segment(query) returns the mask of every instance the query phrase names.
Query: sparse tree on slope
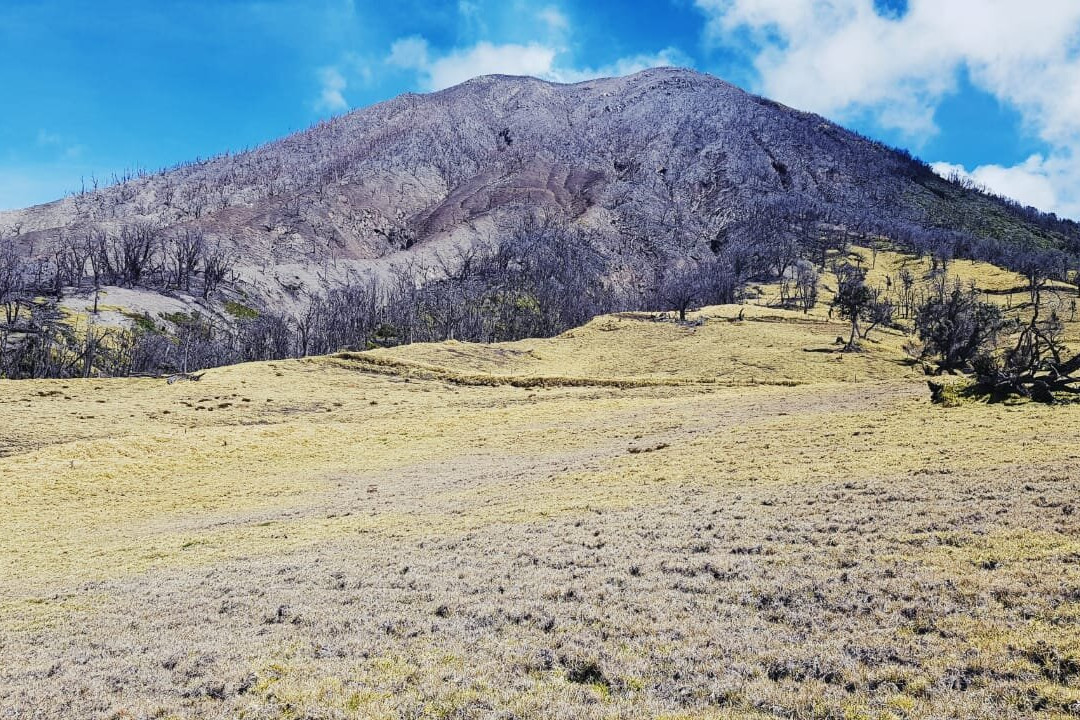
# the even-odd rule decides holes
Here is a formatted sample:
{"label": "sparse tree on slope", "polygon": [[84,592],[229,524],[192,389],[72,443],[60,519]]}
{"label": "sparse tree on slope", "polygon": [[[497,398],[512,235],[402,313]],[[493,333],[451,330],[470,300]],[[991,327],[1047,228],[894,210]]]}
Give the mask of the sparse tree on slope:
{"label": "sparse tree on slope", "polygon": [[818,297],[818,291],[819,275],[813,264],[805,260],[799,260],[795,266],[795,300],[805,314],[816,305]]}
{"label": "sparse tree on slope", "polygon": [[866,317],[876,299],[874,291],[865,283],[866,270],[848,262],[837,264],[834,269],[837,279],[837,288],[832,304],[842,318],[849,320],[851,324],[850,336],[845,348],[846,352],[857,348],[857,340],[860,336],[859,327],[860,320]]}

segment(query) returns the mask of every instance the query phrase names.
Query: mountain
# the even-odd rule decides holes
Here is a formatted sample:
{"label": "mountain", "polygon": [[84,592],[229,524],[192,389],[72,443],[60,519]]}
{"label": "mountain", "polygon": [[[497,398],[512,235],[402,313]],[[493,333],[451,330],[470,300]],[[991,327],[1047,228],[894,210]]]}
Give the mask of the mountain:
{"label": "mountain", "polygon": [[270,298],[299,284],[319,285],[319,276],[333,278],[406,254],[422,255],[489,235],[530,208],[592,229],[604,251],[635,254],[671,251],[696,252],[746,223],[746,216],[764,208],[813,210],[821,221],[863,230],[875,225],[906,225],[905,230],[938,228],[1046,246],[1062,246],[1076,231],[1059,223],[1033,223],[1032,214],[941,179],[920,162],[822,119],[747,93],[717,78],[684,69],[660,68],[622,77],[561,86],[531,78],[486,76],[431,95],[408,95],[334,119],[252,151],[195,162],[0,217],[0,228],[20,228],[23,252],[45,253],[61,234],[100,228],[117,233],[122,224],[147,223],[162,229],[197,229],[233,249],[247,291]]}
{"label": "mountain", "polygon": [[[585,321],[591,313],[644,304],[680,262],[723,267],[730,282],[709,301],[729,301],[736,283],[784,274],[800,256],[822,264],[830,251],[878,236],[916,252],[975,257],[1018,268],[1037,263],[1061,275],[1075,268],[1080,232],[1077,225],[940,177],[911,155],[841,128],[822,118],[750,94],[715,77],[684,69],[656,68],[629,76],[562,85],[525,77],[484,76],[430,95],[407,95],[333,119],[251,151],[189,163],[160,172],[130,177],[44,205],[0,215],[0,303],[17,297],[2,277],[20,277],[24,298],[52,294],[85,299],[90,287],[113,286],[111,303],[151,321],[195,309],[226,324],[271,313],[289,328],[272,330],[278,350],[239,354],[242,359],[312,351],[301,315],[313,315],[312,301],[358,304],[359,296],[326,301],[336,287],[409,276],[408,284],[437,282],[509,237],[516,238],[513,256],[486,270],[486,284],[533,261],[537,243],[546,242],[547,266],[527,270],[547,284],[547,298],[584,297],[601,275],[606,300],[538,312],[544,320],[522,324],[514,315],[537,304],[539,291],[473,293],[475,306],[517,302],[497,324],[478,317],[465,328],[460,317],[433,319],[408,292],[409,320],[372,320],[379,301],[364,296],[371,309],[360,333],[325,338],[317,347],[372,343],[372,332],[391,332],[390,342],[445,338],[506,339],[528,333],[554,333]],[[546,282],[572,264],[577,277]],[[322,309],[323,325],[342,326]],[[461,287],[476,285],[475,278],[458,278]],[[289,333],[303,335],[303,341],[280,340]]]}

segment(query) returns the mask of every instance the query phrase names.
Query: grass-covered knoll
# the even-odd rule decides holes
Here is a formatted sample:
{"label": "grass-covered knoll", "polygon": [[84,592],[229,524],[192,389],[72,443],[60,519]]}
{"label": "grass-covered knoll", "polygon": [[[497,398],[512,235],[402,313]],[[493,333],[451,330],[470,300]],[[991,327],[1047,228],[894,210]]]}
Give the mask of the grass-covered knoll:
{"label": "grass-covered knoll", "polygon": [[488,345],[452,342],[411,345],[362,353],[357,359],[396,362],[405,367],[426,366],[469,375],[557,382],[561,379],[615,379],[644,382],[681,381],[742,385],[778,383],[793,384],[893,378],[903,374],[902,334],[888,331],[875,335],[865,354],[844,354],[835,339],[846,331],[844,322],[830,320],[823,312],[808,316],[796,311],[754,306],[728,305],[707,307],[689,315],[690,324],[682,324],[647,313],[627,313],[601,317],[554,338]]}
{"label": "grass-covered knoll", "polygon": [[[487,346],[450,343],[371,352],[381,363],[335,358],[241,365],[209,371],[199,382],[124,380],[1,382],[0,544],[0,706],[19,717],[314,718],[584,717],[753,718],[1065,718],[1080,713],[1080,516],[1077,512],[1080,407],[965,403],[948,410],[930,406],[923,380],[904,361],[903,332],[875,330],[860,353],[836,353],[843,327],[820,308],[807,315],[754,305],[703,309],[704,324],[687,326],[635,316],[605,317],[555,339]],[[761,374],[794,384],[748,384]]]}
{"label": "grass-covered knoll", "polygon": [[[867,268],[866,282],[897,306],[893,325],[876,327],[860,345],[859,353],[845,353],[839,338],[847,338],[848,324],[829,307],[838,282],[830,269],[823,272],[819,284],[819,303],[808,312],[781,307],[779,283],[753,285],[746,304],[705,307],[688,315],[689,323],[673,323],[673,313],[624,313],[602,316],[556,337],[495,344],[450,342],[414,344],[365,352],[340,354],[336,359],[378,371],[439,378],[468,385],[677,384],[754,385],[759,384],[793,384],[888,379],[922,374],[910,351],[915,319],[903,310],[904,274],[911,276],[911,306],[918,306],[935,292],[935,286],[976,288],[981,299],[1000,305],[1009,318],[1024,319],[1032,310],[1025,276],[982,262],[951,260],[943,270],[928,257],[916,257],[891,250],[855,246],[845,258],[833,257],[829,263],[845,259]],[[1066,339],[1080,340],[1075,286],[1051,281],[1043,293],[1044,312],[1055,311],[1066,321]]]}

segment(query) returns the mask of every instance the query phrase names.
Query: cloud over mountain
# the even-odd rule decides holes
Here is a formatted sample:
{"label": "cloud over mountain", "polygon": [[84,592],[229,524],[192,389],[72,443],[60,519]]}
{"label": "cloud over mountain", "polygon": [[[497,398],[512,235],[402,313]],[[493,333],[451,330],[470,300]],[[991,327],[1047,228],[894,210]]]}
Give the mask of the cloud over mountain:
{"label": "cloud over mountain", "polygon": [[882,11],[873,0],[696,0],[708,19],[706,38],[715,46],[734,46],[750,56],[760,79],[760,89],[772,98],[843,120],[869,111],[881,126],[900,130],[916,142],[936,132],[935,111],[944,98],[957,90],[959,74],[966,73],[972,85],[1020,111],[1026,130],[1035,134],[1050,147],[1049,154],[1007,168],[988,166],[972,169],[972,174],[995,190],[1032,204],[1052,202],[1048,209],[1080,217],[1080,126],[1080,4],[1066,0],[1039,2],[1037,8],[1010,0],[948,1],[912,0],[897,12]]}

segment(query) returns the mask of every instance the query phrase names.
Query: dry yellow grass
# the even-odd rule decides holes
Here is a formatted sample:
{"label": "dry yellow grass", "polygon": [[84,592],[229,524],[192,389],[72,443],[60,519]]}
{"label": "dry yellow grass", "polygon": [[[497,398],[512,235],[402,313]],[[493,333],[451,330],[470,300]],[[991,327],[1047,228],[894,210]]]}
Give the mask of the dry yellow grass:
{"label": "dry yellow grass", "polygon": [[822,308],[810,314],[727,306],[703,309],[694,328],[632,315],[601,318],[557,338],[496,345],[434,344],[337,357],[212,369],[199,383],[128,380],[0,382],[0,578],[0,709],[41,717],[598,717],[757,718],[1070,717],[1080,713],[1080,526],[1074,505],[1080,490],[1080,408],[970,404],[947,410],[930,406],[922,381],[906,360],[900,331],[876,332],[862,353],[839,355],[833,340],[844,331]]}
{"label": "dry yellow grass", "polygon": [[847,324],[829,320],[822,311],[809,316],[797,311],[748,305],[709,306],[688,316],[691,321],[702,320],[703,325],[683,325],[639,313],[604,316],[552,339],[534,339],[490,345],[453,342],[413,345],[361,353],[359,357],[397,367],[461,373],[468,379],[492,378],[497,381],[538,384],[596,380],[662,384],[685,382],[726,385],[796,384],[897,378],[911,372],[902,351],[903,335],[887,329],[872,336],[863,353],[843,353],[836,337],[846,336]]}
{"label": "dry yellow grass", "polygon": [[[887,248],[873,249],[868,247],[852,246],[846,259],[867,269],[867,283],[886,292],[890,292],[888,281],[892,281],[891,292],[894,298],[899,289],[901,271],[906,269],[914,278],[916,291],[926,291],[933,275],[933,263],[929,257],[916,257]],[[945,273],[949,284],[959,282],[965,289],[973,286],[993,300],[1009,306],[1019,306],[1028,301],[1027,281],[1024,276],[988,263],[968,260],[954,260],[949,262]],[[812,312],[822,318],[827,312],[827,304],[831,299],[836,280],[831,271],[826,271],[822,278],[821,304]],[[755,301],[762,305],[774,305],[779,298],[778,283],[756,286],[764,293]],[[1066,308],[1069,298],[1076,295],[1076,286],[1054,281],[1046,285],[1052,290],[1060,291]],[[1053,297],[1053,292],[1047,292],[1048,298]]]}
{"label": "dry yellow grass", "polygon": [[[988,263],[965,260],[949,261],[943,280],[949,288],[957,282],[965,289],[974,288],[980,292],[983,300],[1001,305],[1007,316],[1026,321],[1030,316],[1031,304],[1027,280],[1021,275]],[[849,261],[858,263],[867,270],[867,283],[881,291],[886,299],[900,303],[900,273],[906,269],[913,276],[917,303],[929,295],[936,281],[931,260],[926,257],[915,257],[892,250],[853,246],[848,256]],[[1080,296],[1075,285],[1053,281],[1047,283],[1042,294],[1042,309],[1044,317],[1055,311],[1065,323],[1065,339],[1072,349],[1080,350]],[[837,280],[831,271],[825,271],[820,280],[819,304],[808,314],[809,319],[830,320],[829,306]],[[754,285],[749,304],[771,312],[776,312],[780,297],[780,283]],[[909,333],[914,320],[899,315],[898,322]]]}

